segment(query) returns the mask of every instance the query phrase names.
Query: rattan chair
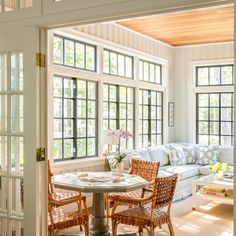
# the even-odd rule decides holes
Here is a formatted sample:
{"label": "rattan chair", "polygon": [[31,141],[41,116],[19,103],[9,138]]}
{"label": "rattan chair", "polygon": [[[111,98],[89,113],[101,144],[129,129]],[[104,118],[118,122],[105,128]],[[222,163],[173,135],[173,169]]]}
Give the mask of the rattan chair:
{"label": "rattan chair", "polygon": [[[107,221],[109,224],[110,212],[110,207],[116,203],[128,205],[131,207],[138,204],[135,199],[142,197],[143,198],[146,192],[150,194],[150,192],[145,188],[142,189],[137,191],[133,191],[125,193],[112,193],[107,195],[106,200],[106,211]],[[131,163],[131,167],[129,171],[130,174],[137,175],[143,178],[152,184],[152,182],[154,179],[158,174],[160,163],[158,162],[153,162],[135,159],[132,159]],[[144,203],[146,204],[150,202],[151,201]]]}
{"label": "rattan chair", "polygon": [[[80,227],[84,227],[85,236],[89,236],[89,217],[88,210],[86,204],[86,199],[84,196],[79,198],[80,202],[82,202],[82,205],[79,204],[78,210],[74,211],[68,211],[65,205],[69,204],[72,202],[69,200],[64,200],[64,207],[54,207],[61,204],[60,201],[54,199],[50,192],[48,194],[48,226],[49,236],[53,236],[57,234],[57,231],[68,228],[80,225]],[[83,204],[83,209],[82,207]]]}
{"label": "rattan chair", "polygon": [[[117,229],[117,225],[121,223],[138,227],[140,235],[144,228],[147,229],[149,236],[154,236],[154,231],[156,227],[160,227],[164,224],[167,224],[170,232],[170,236],[174,236],[174,230],[171,221],[170,211],[176,185],[177,179],[177,174],[169,177],[156,178],[154,183],[153,192],[151,196],[144,198],[135,199],[139,202],[139,206],[115,213],[116,207],[117,209],[118,204],[115,204],[112,214],[112,236],[116,236]],[[142,204],[150,200],[152,201],[151,207]]]}
{"label": "rattan chair", "polygon": [[77,192],[61,192],[55,191],[53,186],[52,179],[53,174],[52,174],[50,166],[50,162],[48,159],[48,188],[49,192],[55,201],[52,202],[55,204],[55,207],[59,207],[64,205],[67,204],[69,203],[67,202],[74,203],[82,205],[81,204],[81,193]]}

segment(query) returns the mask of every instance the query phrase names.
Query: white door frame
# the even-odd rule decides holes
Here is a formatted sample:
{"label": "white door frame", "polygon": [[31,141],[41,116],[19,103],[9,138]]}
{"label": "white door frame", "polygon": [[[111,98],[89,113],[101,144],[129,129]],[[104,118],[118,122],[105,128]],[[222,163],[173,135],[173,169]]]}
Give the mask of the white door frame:
{"label": "white door frame", "polygon": [[[119,0],[115,1],[111,4],[104,3],[99,6],[86,4],[81,7],[76,0],[71,1],[69,5],[67,1],[59,3],[52,3],[52,0],[37,0],[42,3],[37,5],[38,11],[31,15],[31,20],[27,19],[28,15],[16,18],[10,15],[6,16],[0,20],[0,31],[1,35],[0,40],[0,50],[2,45],[7,51],[7,45],[12,45],[16,49],[21,47],[21,42],[28,55],[26,59],[28,63],[25,71],[26,75],[31,75],[27,79],[25,97],[28,98],[26,103],[25,108],[32,106],[32,109],[25,109],[25,116],[28,117],[25,127],[27,126],[25,137],[30,141],[25,143],[29,148],[25,154],[29,156],[29,160],[25,165],[25,186],[26,184],[25,194],[26,200],[30,195],[33,200],[26,203],[25,210],[25,223],[34,221],[28,224],[24,235],[29,236],[37,235],[44,236],[46,235],[47,222],[45,218],[47,215],[46,205],[47,193],[43,187],[38,185],[40,183],[46,183],[44,180],[40,181],[40,176],[44,176],[47,172],[45,163],[36,163],[35,158],[36,152],[36,148],[42,145],[46,146],[45,140],[46,134],[39,131],[47,129],[47,123],[45,120],[46,105],[42,95],[40,99],[40,89],[37,89],[39,85],[46,90],[47,88],[44,83],[46,77],[36,69],[34,61],[35,57],[35,52],[40,50],[36,45],[39,41],[40,35],[34,27],[36,26],[47,27],[59,27],[63,25],[94,23],[104,21],[135,17],[154,14],[167,14],[174,11],[180,11],[194,9],[202,7],[213,6],[230,3],[234,2],[231,0],[172,0],[160,1],[152,0],[147,2],[146,0],[133,0],[123,1]],[[27,25],[32,26],[23,37],[23,33],[13,27],[25,26]],[[12,31],[2,36],[2,30],[7,30],[13,26]],[[44,206],[40,210],[40,199],[45,201]],[[44,82],[38,82],[39,77],[44,78]],[[96,1],[91,1],[93,5]],[[14,49],[9,47],[9,51]],[[68,7],[71,3],[72,7]],[[236,167],[235,169],[235,177],[236,175]]]}

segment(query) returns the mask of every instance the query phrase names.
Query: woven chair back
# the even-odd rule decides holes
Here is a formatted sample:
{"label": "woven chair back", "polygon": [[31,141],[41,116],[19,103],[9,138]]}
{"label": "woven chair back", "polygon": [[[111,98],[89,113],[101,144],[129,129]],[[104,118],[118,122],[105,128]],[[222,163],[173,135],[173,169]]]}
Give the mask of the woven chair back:
{"label": "woven chair back", "polygon": [[157,177],[159,169],[160,164],[159,162],[143,161],[145,160],[132,159],[131,162],[131,169],[130,173],[136,175],[137,175],[145,179],[145,180],[149,182],[153,180],[153,179]]}
{"label": "woven chair back", "polygon": [[153,208],[157,208],[164,207],[170,205],[173,199],[175,189],[178,176],[177,174],[174,175],[166,177],[160,177],[155,179],[154,188],[153,192],[154,194],[152,205]]}

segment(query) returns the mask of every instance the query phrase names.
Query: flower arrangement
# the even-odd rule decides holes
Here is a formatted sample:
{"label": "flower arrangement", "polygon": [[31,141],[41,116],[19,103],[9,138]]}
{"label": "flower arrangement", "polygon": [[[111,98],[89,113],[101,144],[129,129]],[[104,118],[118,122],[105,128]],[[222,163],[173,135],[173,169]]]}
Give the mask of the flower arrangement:
{"label": "flower arrangement", "polygon": [[227,172],[229,170],[229,166],[228,163],[222,163],[218,162],[215,164],[210,166],[209,169],[213,174],[218,174],[220,172]]}
{"label": "flower arrangement", "polygon": [[[120,146],[121,137],[122,138],[126,140],[128,140],[128,139],[133,137],[132,133],[123,129],[119,129],[121,130],[109,130],[109,135],[114,136],[118,138],[118,145]],[[115,153],[114,158],[112,161],[112,165],[115,166],[117,166],[117,164],[121,164],[124,159],[127,155],[128,154],[122,153],[120,152],[120,148],[119,148],[117,153]]]}

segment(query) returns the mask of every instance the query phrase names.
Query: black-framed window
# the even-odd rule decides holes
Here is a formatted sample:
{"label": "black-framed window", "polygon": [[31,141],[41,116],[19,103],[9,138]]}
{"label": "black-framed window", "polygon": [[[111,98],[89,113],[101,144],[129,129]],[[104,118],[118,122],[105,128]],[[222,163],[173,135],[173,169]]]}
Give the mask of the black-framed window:
{"label": "black-framed window", "polygon": [[[135,121],[134,112],[134,105],[135,101],[134,96],[134,88],[130,87],[116,85],[110,84],[103,84],[103,95],[104,93],[103,102],[103,130],[114,129],[112,130],[123,129],[129,131],[134,135],[134,119]],[[130,149],[134,149],[134,138],[131,138],[127,141],[121,138],[121,143],[120,150]]]}
{"label": "black-framed window", "polygon": [[61,36],[57,35],[54,35],[53,46],[53,60],[54,64],[57,64],[65,66],[77,68],[81,69],[95,72],[96,70],[96,53],[97,53],[95,45],[90,44],[75,40]]}
{"label": "black-framed window", "polygon": [[151,90],[140,89],[139,92],[139,146],[142,147],[161,145],[163,142],[163,96],[162,92],[155,91]]}
{"label": "black-framed window", "polygon": [[213,144],[229,146],[233,146],[233,93],[225,93],[198,93],[197,96],[197,143],[204,144]]}
{"label": "black-framed window", "polygon": [[143,81],[162,85],[162,67],[160,64],[154,63],[147,61],[143,60],[139,60],[139,79]]}
{"label": "black-framed window", "polygon": [[229,85],[233,85],[233,65],[231,64],[227,64],[229,65],[221,65],[201,66],[197,66],[196,69],[196,85],[199,86],[210,86]]}
{"label": "black-framed window", "polygon": [[106,49],[104,49],[103,54],[103,73],[106,74],[122,77],[133,79],[133,57],[117,52]]}
{"label": "black-framed window", "polygon": [[82,79],[54,76],[53,85],[53,91],[54,97],[53,101],[54,125],[54,160],[63,160],[79,158],[97,156],[97,86],[97,82],[82,80]]}

